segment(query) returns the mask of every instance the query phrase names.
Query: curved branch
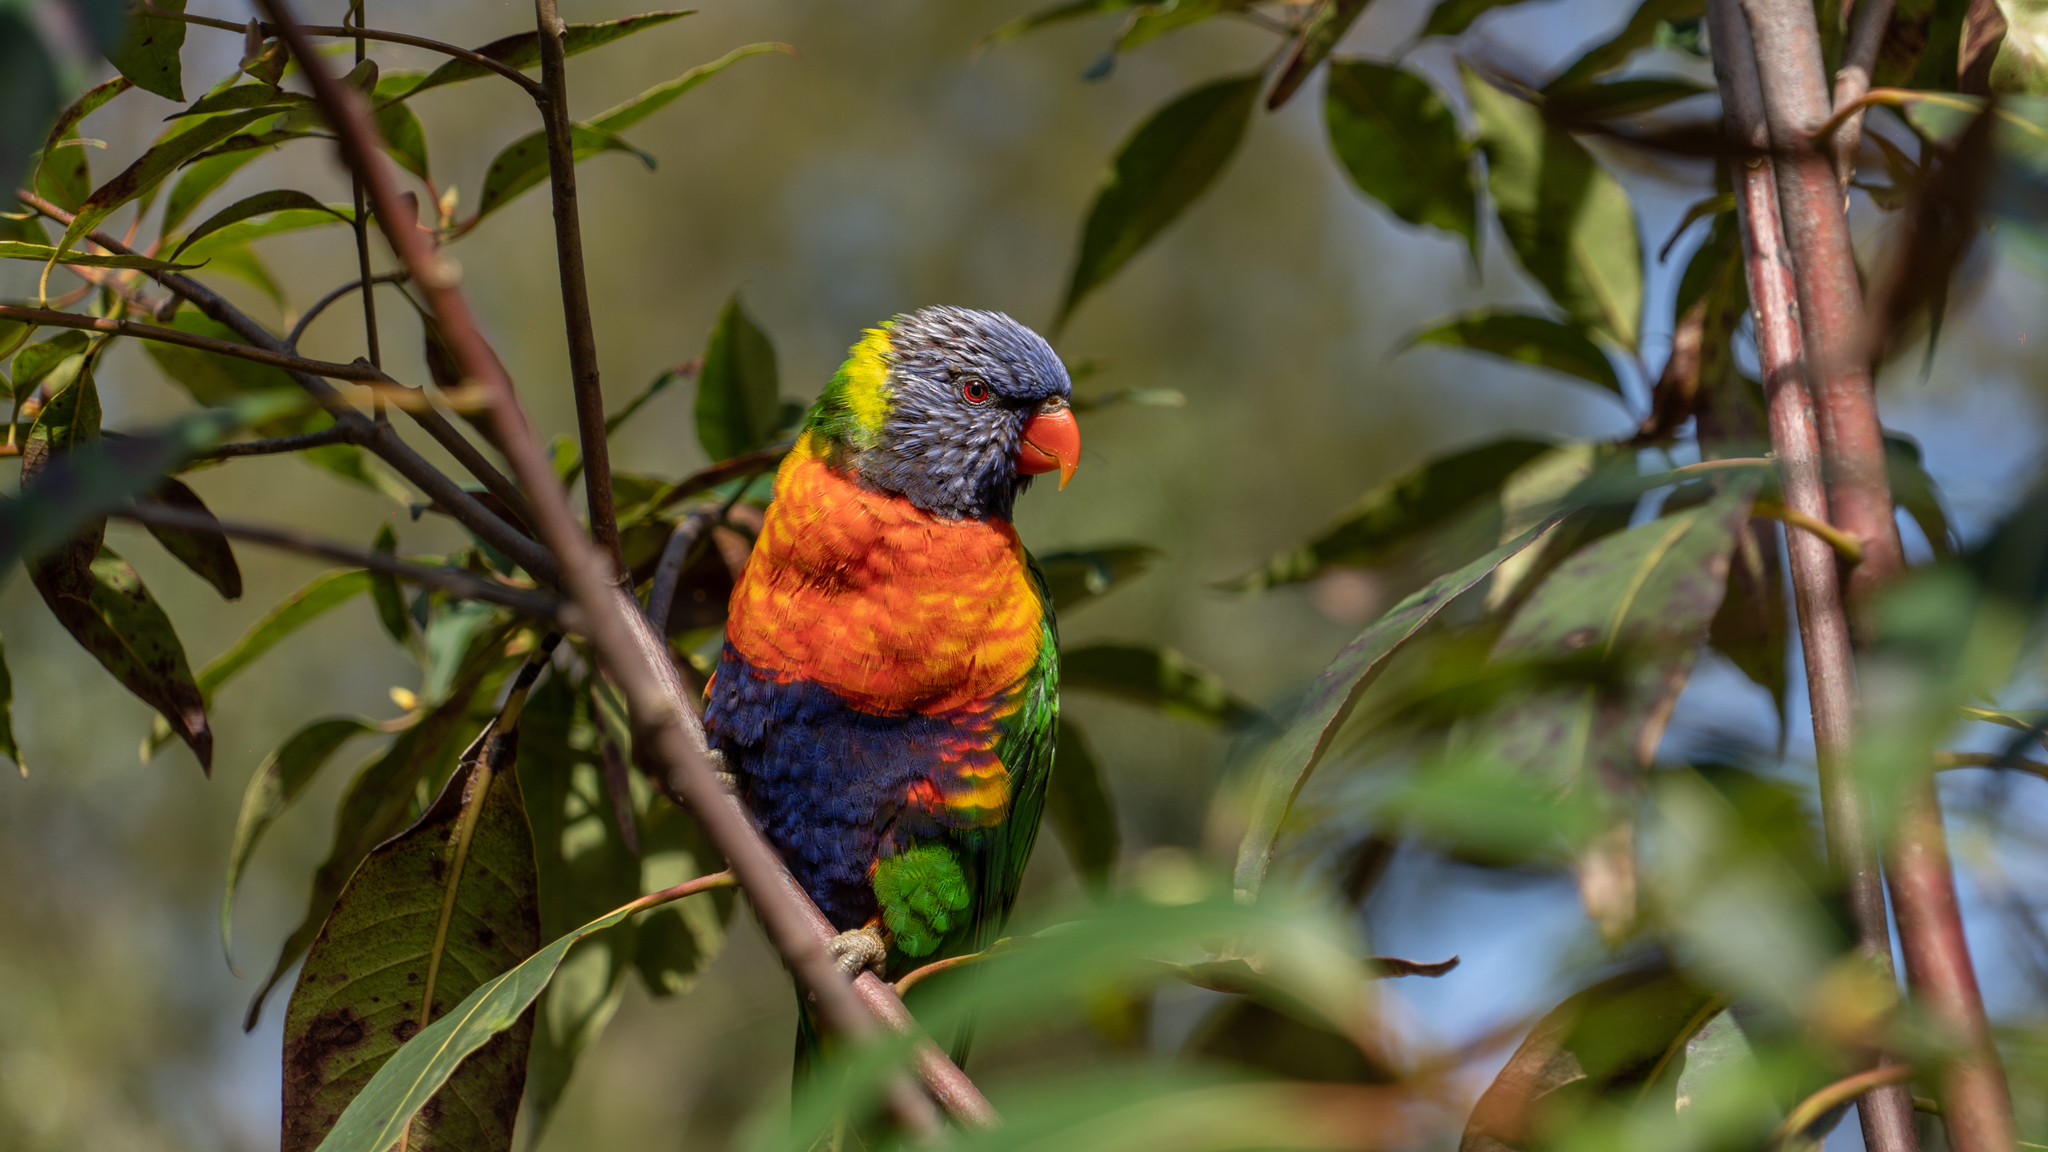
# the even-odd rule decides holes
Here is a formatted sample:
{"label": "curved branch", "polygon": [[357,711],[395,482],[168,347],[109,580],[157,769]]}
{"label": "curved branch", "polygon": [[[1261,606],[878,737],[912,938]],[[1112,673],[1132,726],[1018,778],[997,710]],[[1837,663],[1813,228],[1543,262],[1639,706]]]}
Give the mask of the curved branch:
{"label": "curved branch", "polygon": [[1872,1089],[1907,1082],[1915,1072],[1911,1065],[1894,1064],[1881,1066],[1844,1078],[1826,1086],[1803,1100],[1792,1109],[1774,1132],[1769,1146],[1774,1149],[1783,1148],[1835,1107],[1845,1104]]}
{"label": "curved branch", "polygon": [[756,475],[774,469],[792,449],[790,445],[785,444],[756,450],[712,465],[684,479],[663,495],[655,506],[655,510],[663,510],[733,479]]}
{"label": "curved branch", "polygon": [[381,372],[364,362],[348,365],[307,359],[243,344],[133,321],[103,318],[45,309],[0,305],[0,318],[44,326],[68,328],[125,336],[182,346],[319,377],[364,382],[388,382]]}
{"label": "curved branch", "polygon": [[[471,50],[427,38],[383,30],[337,26],[311,26],[300,29],[307,35],[338,38],[374,40],[413,46],[462,60],[496,73],[517,84],[539,103],[545,101],[547,95],[541,85],[515,68]],[[246,24],[177,12],[142,3],[134,8],[139,14],[240,33],[246,31]],[[276,24],[260,23],[260,31],[266,38],[279,35]]]}
{"label": "curved branch", "polygon": [[2014,770],[2039,777],[2048,781],[2048,762],[1994,753],[1943,752],[1936,754],[1935,763],[1937,770],[1974,767]]}
{"label": "curved branch", "polygon": [[[592,547],[517,400],[510,378],[485,338],[454,278],[446,275],[430,241],[415,230],[392,227],[400,205],[399,189],[361,98],[334,79],[289,14],[288,0],[261,0],[304,68],[317,101],[337,130],[347,164],[362,177],[392,246],[425,290],[456,360],[494,399],[490,412],[511,463],[535,505],[536,527],[558,559],[563,581],[584,617],[581,623],[603,665],[625,691],[640,739],[635,742],[658,768],[665,787],[692,810],[745,889],[768,935],[833,1031],[853,1049],[876,1038],[878,1017],[892,1029],[915,1030],[906,1008],[871,972],[850,985],[826,948],[836,933],[766,840],[737,796],[721,783],[703,731],[687,704],[675,666],[630,595],[613,583],[608,561]],[[967,1124],[992,1123],[993,1109],[958,1068],[925,1040],[914,1060],[921,1076],[947,1110]],[[889,1091],[891,1109],[913,1138],[936,1136],[942,1127],[928,1100],[904,1084]]]}
{"label": "curved branch", "polygon": [[[331,291],[310,307],[299,319],[283,342],[296,355],[297,345],[312,321],[338,300],[362,288],[365,283],[361,278]],[[403,270],[370,276],[369,283],[401,283],[409,279],[409,273]]]}
{"label": "curved branch", "polygon": [[221,532],[226,535],[389,574],[404,581],[444,590],[457,598],[493,603],[558,626],[563,623],[565,602],[547,594],[480,579],[464,569],[423,565],[398,559],[389,553],[355,548],[290,530],[219,520],[207,513],[158,505],[140,504],[110,513],[111,517],[162,527]]}

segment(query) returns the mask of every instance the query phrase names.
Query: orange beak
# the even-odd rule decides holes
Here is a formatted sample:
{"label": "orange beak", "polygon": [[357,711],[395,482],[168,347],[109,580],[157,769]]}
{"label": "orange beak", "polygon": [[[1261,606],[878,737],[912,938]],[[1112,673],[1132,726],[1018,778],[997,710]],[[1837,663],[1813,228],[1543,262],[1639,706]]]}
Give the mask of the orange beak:
{"label": "orange beak", "polygon": [[1060,474],[1059,488],[1064,489],[1078,465],[1080,446],[1079,428],[1071,409],[1063,399],[1055,398],[1046,401],[1026,423],[1022,431],[1016,459],[1016,472],[1021,475],[1034,475],[1058,470]]}

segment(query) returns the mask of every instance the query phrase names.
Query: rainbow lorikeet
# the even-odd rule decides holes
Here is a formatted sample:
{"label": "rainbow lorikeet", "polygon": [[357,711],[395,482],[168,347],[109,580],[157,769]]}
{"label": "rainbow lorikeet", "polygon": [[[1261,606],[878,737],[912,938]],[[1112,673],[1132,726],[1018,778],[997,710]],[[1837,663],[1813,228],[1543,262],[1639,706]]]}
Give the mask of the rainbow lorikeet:
{"label": "rainbow lorikeet", "polygon": [[843,931],[832,949],[850,974],[872,965],[888,978],[937,959],[978,950],[992,941],[1011,907],[1036,836],[1056,737],[1058,665],[1054,613],[1044,581],[1011,524],[1012,506],[1035,474],[1058,471],[1063,488],[1077,464],[1079,443],[1065,367],[1043,338],[999,313],[933,306],[868,330],[820,396],[779,473],[763,528],[731,599],[723,654],[707,693],[705,727],[766,833],[823,912]]}

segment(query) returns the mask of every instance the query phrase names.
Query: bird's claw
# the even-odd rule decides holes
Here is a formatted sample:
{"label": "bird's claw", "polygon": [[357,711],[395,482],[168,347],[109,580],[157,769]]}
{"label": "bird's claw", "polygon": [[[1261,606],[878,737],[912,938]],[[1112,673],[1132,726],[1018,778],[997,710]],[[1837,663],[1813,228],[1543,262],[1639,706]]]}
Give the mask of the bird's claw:
{"label": "bird's claw", "polygon": [[827,948],[839,968],[850,978],[858,977],[864,970],[872,968],[879,971],[887,953],[887,947],[878,928],[871,925],[857,929],[841,932],[828,943]]}
{"label": "bird's claw", "polygon": [[707,754],[714,766],[714,775],[718,782],[729,791],[736,793],[740,790],[737,776],[730,770],[728,762],[721,749],[712,748],[707,750]]}

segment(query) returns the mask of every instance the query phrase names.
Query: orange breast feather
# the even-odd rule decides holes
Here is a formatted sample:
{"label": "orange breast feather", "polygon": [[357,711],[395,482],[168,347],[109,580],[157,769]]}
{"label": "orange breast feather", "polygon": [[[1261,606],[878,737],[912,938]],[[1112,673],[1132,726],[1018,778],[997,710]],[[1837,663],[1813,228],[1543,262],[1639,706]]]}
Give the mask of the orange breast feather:
{"label": "orange breast feather", "polygon": [[1042,607],[1014,529],[1005,522],[944,520],[836,472],[814,453],[806,437],[781,468],[762,532],[732,598],[726,637],[750,664],[781,679],[819,682],[864,711],[937,713],[982,703],[1011,690],[1034,665],[1042,642]]}

